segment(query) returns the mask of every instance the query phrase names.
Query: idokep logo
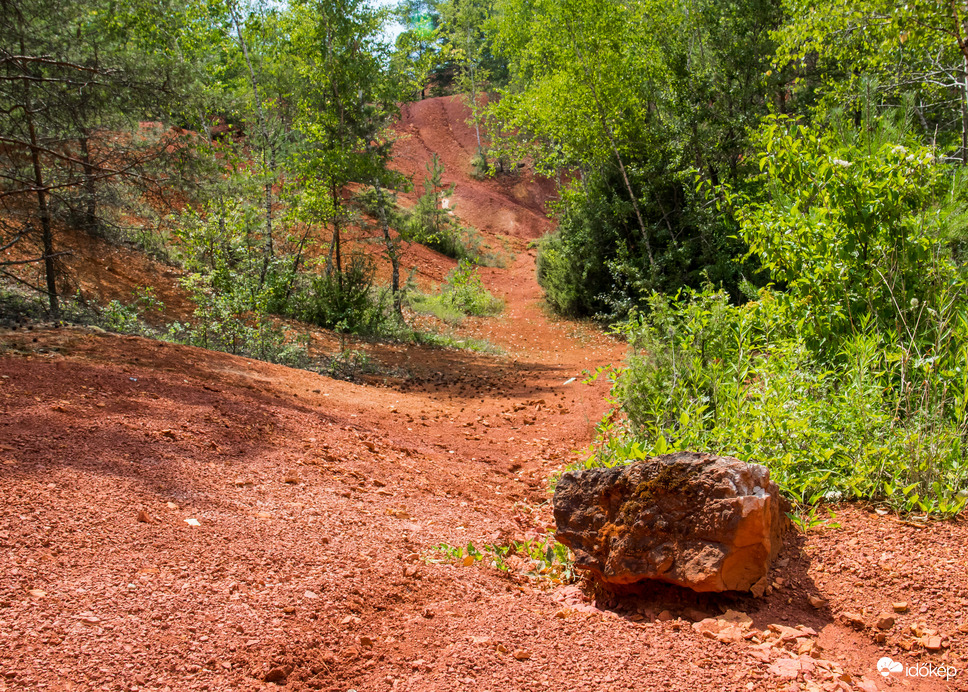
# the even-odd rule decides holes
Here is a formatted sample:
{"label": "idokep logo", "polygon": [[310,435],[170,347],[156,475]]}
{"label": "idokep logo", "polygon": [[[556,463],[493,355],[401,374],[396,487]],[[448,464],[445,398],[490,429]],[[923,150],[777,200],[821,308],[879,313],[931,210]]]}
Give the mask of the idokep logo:
{"label": "idokep logo", "polygon": [[883,657],[877,661],[877,668],[882,676],[887,677],[893,674],[900,675],[902,674],[911,677],[937,677],[950,680],[958,674],[958,670],[951,666],[937,666],[931,663],[925,663],[909,666],[905,668],[902,663],[893,661],[890,657]]}
{"label": "idokep logo", "polygon": [[877,661],[877,668],[882,676],[887,677],[892,673],[899,673],[903,672],[903,666],[901,663],[893,661],[890,657],[883,657]]}

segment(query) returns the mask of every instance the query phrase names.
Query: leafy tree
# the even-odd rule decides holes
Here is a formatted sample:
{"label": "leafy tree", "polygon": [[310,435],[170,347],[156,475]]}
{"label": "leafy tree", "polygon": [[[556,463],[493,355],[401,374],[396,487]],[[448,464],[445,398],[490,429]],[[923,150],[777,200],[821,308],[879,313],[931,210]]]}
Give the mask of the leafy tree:
{"label": "leafy tree", "polygon": [[370,9],[362,0],[304,0],[291,7],[290,29],[295,52],[300,61],[297,69],[306,87],[301,93],[296,126],[304,138],[304,147],[299,155],[298,166],[305,188],[301,205],[304,219],[323,223],[332,229],[329,257],[325,269],[326,275],[334,274],[337,287],[343,289],[343,233],[348,224],[348,211],[344,191],[351,182],[369,185],[375,189],[384,240],[393,264],[393,291],[399,305],[399,265],[387,211],[389,202],[385,189],[392,176],[387,167],[390,149],[387,126],[394,114],[398,92],[384,69],[387,48],[378,38],[386,14]]}
{"label": "leafy tree", "polygon": [[780,65],[792,63],[799,71],[796,94],[809,102],[819,102],[821,109],[845,107],[855,113],[855,124],[860,122],[864,102],[874,100],[886,104],[913,109],[925,137],[950,150],[968,165],[968,19],[968,11],[961,3],[938,0],[917,0],[900,4],[883,0],[851,0],[845,2],[786,0],[786,8],[791,21],[777,34],[780,40],[777,61]]}
{"label": "leafy tree", "polygon": [[401,92],[408,98],[425,98],[428,84],[432,72],[440,67],[442,55],[442,45],[438,29],[440,18],[433,6],[423,0],[404,0],[396,9],[397,18],[406,27],[397,37],[391,58],[390,67],[394,78],[400,81]]}
{"label": "leafy tree", "polygon": [[[137,196],[149,192],[159,200],[165,199],[158,162],[179,157],[180,148],[172,132],[137,124],[167,111],[181,81],[181,71],[164,48],[170,44],[170,35],[156,29],[168,26],[179,13],[165,1],[145,8],[132,1],[85,0],[65,6],[45,0],[3,0],[0,22],[0,137],[3,180],[0,196],[5,211],[0,244],[8,247],[26,238],[39,237],[40,256],[26,261],[43,263],[46,289],[51,314],[59,314],[59,288],[55,231],[58,223],[70,223],[93,231],[110,222],[109,207],[137,206]],[[112,205],[100,204],[110,198]]]}
{"label": "leafy tree", "polygon": [[749,3],[721,0],[687,3],[676,0],[656,0],[630,5],[612,0],[499,0],[493,24],[495,49],[508,60],[512,80],[490,112],[502,137],[494,147],[516,158],[531,154],[539,171],[559,176],[566,188],[558,211],[560,232],[543,246],[538,274],[553,305],[569,313],[621,316],[643,301],[653,289],[674,292],[683,286],[700,286],[707,276],[740,297],[738,287],[749,268],[733,260],[744,248],[734,240],[735,224],[711,208],[709,198],[696,192],[696,181],[708,186],[744,177],[749,146],[746,129],[764,115],[782,87],[780,75],[764,79],[774,49],[768,30],[779,25],[782,16],[777,2],[766,0]]}
{"label": "leafy tree", "polygon": [[491,48],[491,40],[484,28],[492,12],[491,0],[445,0],[437,5],[441,18],[440,32],[446,41],[445,56],[450,58],[458,66],[457,89],[466,95],[471,111],[471,120],[475,128],[477,145],[476,160],[472,163],[478,173],[486,172],[487,164],[481,130],[483,111],[482,97],[486,85],[495,78],[499,78],[504,66],[501,60],[496,58]]}

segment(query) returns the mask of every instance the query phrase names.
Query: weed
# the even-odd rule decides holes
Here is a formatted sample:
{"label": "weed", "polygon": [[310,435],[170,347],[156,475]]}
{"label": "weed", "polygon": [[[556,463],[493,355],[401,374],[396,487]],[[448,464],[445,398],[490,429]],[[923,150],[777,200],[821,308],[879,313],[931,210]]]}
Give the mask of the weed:
{"label": "weed", "polygon": [[567,547],[557,542],[551,533],[540,539],[526,539],[522,541],[512,541],[504,545],[485,544],[478,548],[471,542],[463,547],[442,543],[433,547],[433,553],[425,558],[428,563],[453,563],[468,567],[480,561],[494,569],[512,576],[520,576],[532,581],[554,585],[573,582],[575,578],[572,555]]}
{"label": "weed", "polygon": [[807,506],[800,505],[794,512],[788,512],[787,516],[796,528],[802,533],[807,533],[814,530],[833,529],[841,528],[841,525],[836,520],[836,515],[833,510],[826,508],[826,518],[819,514],[819,509],[817,505]]}

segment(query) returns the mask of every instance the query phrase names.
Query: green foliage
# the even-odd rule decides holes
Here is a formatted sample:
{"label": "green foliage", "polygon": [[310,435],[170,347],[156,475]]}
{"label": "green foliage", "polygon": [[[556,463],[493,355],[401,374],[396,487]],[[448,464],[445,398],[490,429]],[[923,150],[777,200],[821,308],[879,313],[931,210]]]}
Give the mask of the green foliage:
{"label": "green foliage", "polygon": [[471,542],[464,546],[454,546],[444,543],[440,543],[432,548],[433,553],[425,558],[430,563],[448,562],[468,567],[481,562],[492,568],[513,576],[520,575],[539,583],[546,582],[554,585],[572,583],[576,578],[573,566],[573,558],[569,549],[555,540],[552,532],[538,539],[526,539],[522,541],[511,541],[505,545],[485,544],[478,548]]}
{"label": "green foliage", "polygon": [[441,294],[428,294],[417,291],[408,294],[407,303],[414,312],[431,315],[448,324],[460,324],[467,315],[456,308]]}
{"label": "green foliage", "polygon": [[598,451],[588,463],[609,465],[674,450],[708,450],[767,465],[787,495],[799,505],[860,498],[882,501],[899,510],[951,516],[961,510],[966,499],[968,421],[968,307],[965,280],[943,240],[961,219],[948,177],[929,151],[911,142],[896,143],[904,129],[871,125],[858,133],[847,125],[826,129],[805,127],[786,118],[767,120],[760,135],[762,176],[753,199],[727,192],[726,199],[736,205],[742,235],[781,288],[762,289],[750,303],[736,307],[725,293],[709,287],[674,299],[653,293],[647,314],[634,316],[622,329],[632,350],[627,369],[616,375],[613,394],[624,415],[620,423],[606,418]]}
{"label": "green foliage", "polygon": [[941,369],[927,362],[889,333],[878,332],[870,322],[842,343],[830,360],[810,349],[782,295],[763,289],[759,299],[741,307],[731,305],[723,293],[710,290],[672,302],[660,295],[654,295],[650,315],[633,320],[623,328],[632,348],[628,368],[617,375],[613,395],[625,415],[623,422],[603,422],[599,450],[587,463],[606,466],[677,450],[709,450],[766,465],[787,496],[799,504],[867,498],[884,501],[899,509],[951,515],[961,509],[968,475],[963,453],[968,436],[968,376],[960,363],[968,353],[964,345],[942,344],[947,354]]}
{"label": "green foliage", "polygon": [[281,325],[269,316],[283,300],[286,286],[291,284],[288,263],[278,257],[265,271],[264,254],[250,242],[260,221],[257,211],[248,205],[238,204],[209,207],[207,216],[188,210],[178,222],[176,235],[180,242],[180,257],[189,274],[180,281],[189,293],[196,308],[188,324],[174,323],[169,330],[169,338],[210,349],[245,355],[273,362],[299,364],[305,359],[305,353]]}
{"label": "green foliage", "polygon": [[427,294],[417,291],[411,291],[408,297],[408,303],[415,312],[433,315],[442,321],[452,324],[460,324],[467,315],[480,316],[499,314],[503,309],[504,303],[486,290],[474,266],[468,262],[461,260],[457,267],[450,271],[438,294]]}
{"label": "green foliage", "polygon": [[353,253],[341,272],[331,272],[313,276],[309,279],[308,286],[295,297],[293,314],[303,321],[341,332],[364,334],[381,334],[390,318],[388,295],[376,289],[374,284],[375,266],[373,260],[361,253]]}
{"label": "green foliage", "polygon": [[826,511],[827,518],[824,518],[816,504],[808,507],[802,506],[798,512],[788,512],[787,515],[795,527],[802,533],[807,533],[811,531],[817,531],[825,529],[837,529],[842,527],[836,520],[836,513],[832,510],[828,508]]}
{"label": "green foliage", "polygon": [[708,195],[695,191],[696,176],[710,186],[743,179],[749,165],[747,129],[766,113],[782,75],[765,75],[773,45],[766,28],[775,24],[780,15],[777,3],[707,0],[697,3],[657,0],[629,5],[611,0],[500,0],[493,24],[497,49],[508,58],[513,82],[489,110],[498,152],[514,159],[531,154],[539,171],[568,178],[556,211],[559,222],[558,236],[543,246],[538,273],[551,306],[565,314],[619,320],[644,303],[651,291],[671,293],[712,280],[740,299],[739,283],[752,277],[754,263],[735,260],[745,251],[731,218],[712,209]]}
{"label": "green foliage", "polygon": [[133,334],[151,334],[152,330],[144,324],[145,313],[150,312],[163,313],[165,308],[164,303],[156,297],[153,288],[147,287],[134,292],[132,301],[127,304],[117,300],[111,300],[101,312],[101,323],[106,329],[120,333]]}
{"label": "green foliage", "polygon": [[455,309],[468,315],[479,316],[498,314],[503,310],[504,304],[502,300],[496,298],[485,288],[475,267],[462,259],[458,265],[449,273],[441,290],[444,301]]}
{"label": "green foliage", "polygon": [[819,113],[845,108],[859,114],[865,103],[874,102],[884,109],[915,107],[920,135],[936,144],[940,153],[968,161],[968,152],[963,149],[966,124],[962,117],[968,87],[962,75],[968,44],[962,43],[965,7],[939,0],[917,0],[901,3],[884,0],[784,0],[783,5],[790,20],[775,33],[778,43],[776,64],[795,68],[796,79],[792,80],[792,104],[802,112],[809,108]]}
{"label": "green foliage", "polygon": [[937,241],[952,221],[951,180],[931,151],[905,136],[903,124],[870,114],[859,131],[835,117],[830,128],[806,127],[790,117],[767,118],[757,138],[762,150],[758,182],[763,200],[746,203],[737,211],[742,235],[774,280],[784,286],[789,300],[802,302],[803,332],[812,343],[830,342],[830,348],[836,348],[839,336],[856,332],[862,319],[871,319],[880,327],[901,333],[909,320],[919,339],[931,333],[916,326],[928,310],[937,310],[939,297],[947,291],[954,275],[954,267]]}

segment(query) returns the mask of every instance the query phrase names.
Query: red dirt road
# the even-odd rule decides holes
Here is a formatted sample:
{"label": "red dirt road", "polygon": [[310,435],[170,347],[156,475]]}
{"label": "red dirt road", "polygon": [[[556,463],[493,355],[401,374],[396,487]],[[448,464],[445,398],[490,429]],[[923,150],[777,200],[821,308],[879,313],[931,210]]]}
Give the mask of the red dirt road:
{"label": "red dirt road", "polygon": [[[549,229],[539,206],[548,198],[547,184],[476,182],[466,176],[468,132],[455,99],[434,99],[408,109],[398,162],[415,171],[436,146],[457,184],[458,214],[488,235],[509,237],[517,255],[507,268],[485,270],[486,282],[509,303],[504,314],[463,327],[506,349],[500,357],[447,350],[372,346],[373,356],[396,368],[361,385],[218,353],[77,328],[0,331],[0,690],[412,690],[781,690],[968,689],[968,531],[962,521],[914,527],[854,506],[837,509],[842,529],[790,536],[775,573],[777,589],[759,601],[743,596],[696,596],[661,588],[642,596],[595,601],[575,588],[501,572],[479,562],[471,566],[432,562],[435,545],[500,544],[538,534],[548,527],[547,478],[588,441],[605,408],[606,383],[582,384],[581,372],[621,361],[623,346],[591,327],[549,319],[540,307],[533,253],[524,243]],[[690,622],[729,609],[745,611],[754,619],[749,639],[724,644],[697,634]],[[906,667],[929,663],[959,671],[951,680],[877,673],[876,662],[886,655]],[[875,616],[901,600],[909,604],[878,645]],[[769,625],[810,627],[815,633],[770,647]],[[843,611],[858,611],[867,626],[859,632],[838,620]],[[939,637],[936,653],[924,649],[933,635]]]}

